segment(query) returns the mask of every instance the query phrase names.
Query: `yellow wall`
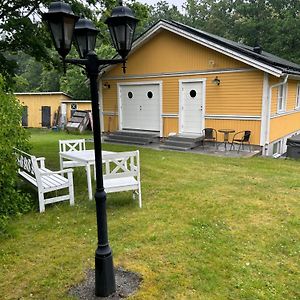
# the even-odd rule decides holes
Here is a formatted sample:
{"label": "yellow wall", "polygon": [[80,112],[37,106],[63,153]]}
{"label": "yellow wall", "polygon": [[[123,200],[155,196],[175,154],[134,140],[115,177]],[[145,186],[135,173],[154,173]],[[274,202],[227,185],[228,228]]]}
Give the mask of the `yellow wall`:
{"label": "yellow wall", "polygon": [[[205,113],[209,115],[226,115],[261,116],[263,84],[263,72],[254,69],[243,63],[169,32],[164,30],[143,45],[129,56],[127,64],[126,75],[122,75],[122,70],[120,65],[115,66],[104,74],[102,78],[102,84],[109,84],[111,88],[102,88],[105,130],[112,131],[118,129],[118,119],[117,84],[127,82],[162,81],[162,114],[179,114],[179,80],[194,79],[206,79]],[[252,143],[259,144],[260,134],[260,121],[228,120],[216,120],[208,119],[204,122],[206,127],[214,126],[218,128],[232,128],[238,131],[247,129],[253,131]],[[167,137],[170,132],[178,132],[178,117],[163,117],[163,135]],[[208,71],[216,71],[212,74],[188,75],[171,74],[173,72],[180,72],[184,73],[193,72],[205,73]],[[216,76],[222,81],[218,87],[211,82]],[[131,79],[125,76],[132,76],[136,77]],[[242,72],[234,72],[240,68]],[[144,75],[151,75],[146,79]]]}
{"label": "yellow wall", "polygon": [[23,94],[21,95],[16,95],[22,105],[28,107],[28,127],[32,127],[37,128],[41,127],[42,117],[41,106],[51,106],[51,125],[54,117],[54,113],[58,111],[61,101],[70,99],[71,98],[64,94]]}
{"label": "yellow wall", "polygon": [[[76,100],[73,100],[75,101],[71,103],[77,103],[77,110],[80,110],[91,111],[91,103],[76,102]],[[67,106],[67,119],[68,121],[71,117],[71,104],[69,101],[67,104],[66,102]]]}
{"label": "yellow wall", "polygon": [[[296,109],[296,101],[297,85],[300,81],[292,80],[288,80],[287,85],[286,112],[277,114],[277,104],[278,88],[273,88],[272,91],[271,114],[272,118],[270,121],[270,142],[275,141],[289,134],[300,130],[300,111]],[[272,77],[270,80],[270,85],[272,85],[283,81],[283,79],[279,79]]]}
{"label": "yellow wall", "polygon": [[[216,52],[187,39],[165,30],[163,30],[146,43],[129,55],[127,63],[126,75],[147,74],[171,72],[180,72],[196,70],[207,70],[231,68],[250,68],[243,63]],[[117,65],[106,75],[111,76],[117,76],[122,75],[121,65]]]}

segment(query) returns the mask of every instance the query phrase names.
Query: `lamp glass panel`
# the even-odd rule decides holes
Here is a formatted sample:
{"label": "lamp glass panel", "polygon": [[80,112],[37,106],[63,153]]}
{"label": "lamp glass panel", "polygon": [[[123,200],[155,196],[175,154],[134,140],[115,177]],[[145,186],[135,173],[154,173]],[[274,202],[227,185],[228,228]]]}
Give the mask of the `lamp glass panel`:
{"label": "lamp glass panel", "polygon": [[53,37],[54,42],[56,49],[60,49],[63,45],[63,32],[62,23],[52,22],[54,21],[49,21],[50,30],[51,30]]}
{"label": "lamp glass panel", "polygon": [[110,35],[112,39],[113,43],[115,49],[118,50],[118,44],[116,40],[115,32],[114,31],[114,27],[109,26]]}
{"label": "lamp glass panel", "polygon": [[119,50],[125,50],[126,44],[126,27],[123,25],[119,25],[114,27],[115,37],[118,47],[117,45],[116,49]]}
{"label": "lamp glass panel", "polygon": [[65,45],[66,49],[70,49],[71,47],[72,38],[73,34],[74,26],[74,18],[66,17],[64,17],[64,33]]}
{"label": "lamp glass panel", "polygon": [[126,35],[126,49],[130,50],[132,45],[133,38],[134,32],[134,27],[133,29],[132,24],[127,24],[126,27],[127,25],[126,32],[127,30]]}
{"label": "lamp glass panel", "polygon": [[87,50],[86,52],[87,47],[86,42],[86,38],[85,34],[78,34],[77,32],[76,37],[76,43],[77,51],[79,52],[79,56],[82,58],[84,58],[85,57],[87,53],[86,54]]}
{"label": "lamp glass panel", "polygon": [[94,51],[96,42],[96,37],[97,33],[91,32],[90,32],[87,37],[88,51]]}

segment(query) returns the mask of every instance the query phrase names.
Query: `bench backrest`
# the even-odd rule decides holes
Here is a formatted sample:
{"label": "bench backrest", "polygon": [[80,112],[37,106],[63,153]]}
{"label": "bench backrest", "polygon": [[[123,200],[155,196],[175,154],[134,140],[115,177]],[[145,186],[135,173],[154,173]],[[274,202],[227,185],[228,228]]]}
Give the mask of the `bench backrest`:
{"label": "bench backrest", "polygon": [[36,157],[29,154],[25,152],[15,148],[14,150],[16,155],[17,163],[19,168],[18,173],[29,180],[31,183],[35,184],[40,184],[41,178],[40,180],[38,164]]}
{"label": "bench backrest", "polygon": [[140,168],[139,155],[139,151],[126,152],[122,152],[103,155],[102,159],[103,163],[103,179],[108,179],[124,177],[135,177],[139,182],[140,178]]}
{"label": "bench backrest", "polygon": [[75,140],[59,140],[59,150],[60,152],[64,152],[79,151],[86,150],[85,141],[85,139],[77,139]]}

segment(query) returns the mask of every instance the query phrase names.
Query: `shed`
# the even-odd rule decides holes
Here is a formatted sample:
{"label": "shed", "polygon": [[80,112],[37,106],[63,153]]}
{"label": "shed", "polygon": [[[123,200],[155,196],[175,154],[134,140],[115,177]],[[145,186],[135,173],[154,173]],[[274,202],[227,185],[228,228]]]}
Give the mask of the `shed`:
{"label": "shed", "polygon": [[39,128],[44,127],[50,128],[58,122],[65,125],[72,115],[77,109],[84,110],[91,110],[91,100],[75,100],[69,95],[65,93],[61,92],[25,92],[23,93],[15,93],[15,95],[19,100],[23,107],[22,125],[25,127]]}
{"label": "shed", "polygon": [[[292,135],[300,132],[300,66],[264,51],[259,47],[251,47],[172,21],[160,20],[135,40],[127,61],[126,75],[122,73],[121,65],[109,66],[103,69],[100,84],[100,100],[102,108],[102,127],[104,131],[127,130],[153,131],[166,138],[170,133],[191,134],[200,134],[205,127],[212,127],[216,129],[231,128],[237,132],[243,130],[251,130],[251,144],[261,146],[264,155],[272,155],[276,152],[286,152],[286,139]],[[217,139],[223,139],[220,134]]]}

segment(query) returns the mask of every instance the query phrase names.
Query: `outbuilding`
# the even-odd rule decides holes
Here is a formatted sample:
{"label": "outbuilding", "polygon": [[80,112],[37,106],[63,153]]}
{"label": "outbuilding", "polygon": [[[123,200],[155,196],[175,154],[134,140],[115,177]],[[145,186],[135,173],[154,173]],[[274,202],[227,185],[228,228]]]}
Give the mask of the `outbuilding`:
{"label": "outbuilding", "polygon": [[44,127],[49,128],[56,124],[56,122],[65,125],[72,115],[76,110],[91,110],[91,100],[75,100],[67,94],[62,92],[25,92],[23,93],[15,93],[15,95],[22,105],[23,107],[22,125],[25,127],[38,128]]}
{"label": "outbuilding", "polygon": [[[300,66],[266,52],[259,47],[251,47],[172,21],[161,20],[146,31],[135,41],[127,62],[126,74],[122,73],[121,65],[108,66],[102,70],[100,85],[100,99],[102,110],[102,127],[104,131],[135,130],[156,132],[161,137],[168,137],[170,133],[193,134],[201,134],[204,127],[211,127],[216,129],[231,128],[236,131],[251,130],[251,144],[261,146],[264,155],[270,155],[286,152],[286,139],[300,132]],[[218,141],[222,140],[223,136],[219,134]]]}

